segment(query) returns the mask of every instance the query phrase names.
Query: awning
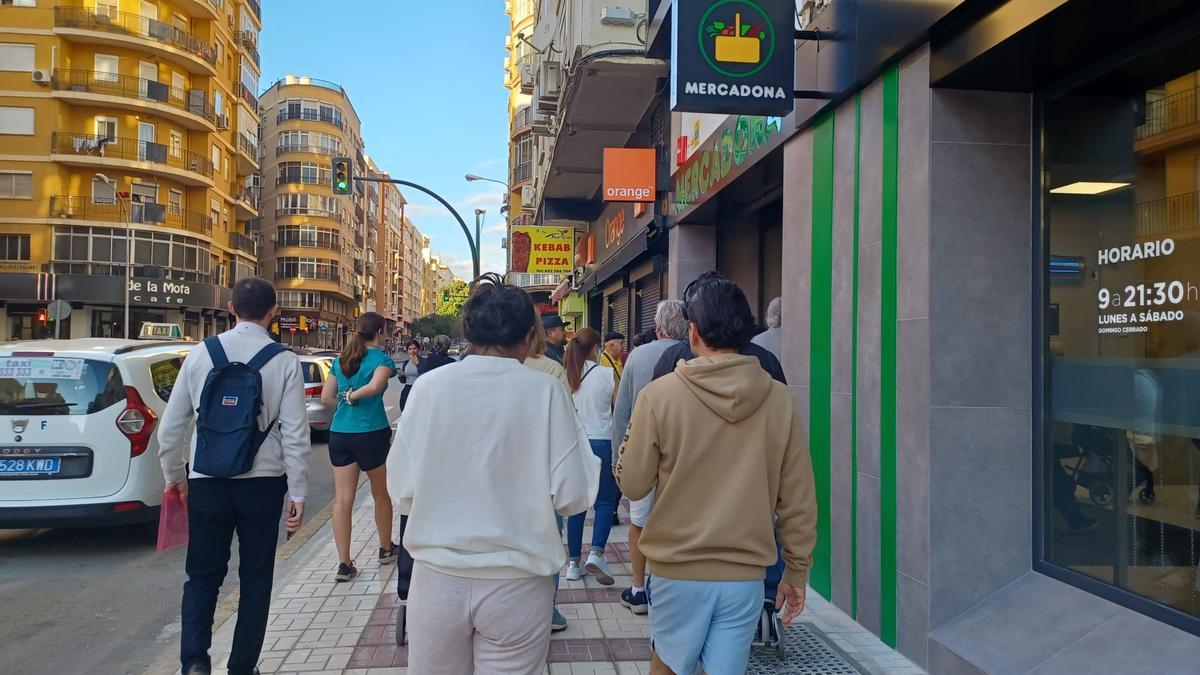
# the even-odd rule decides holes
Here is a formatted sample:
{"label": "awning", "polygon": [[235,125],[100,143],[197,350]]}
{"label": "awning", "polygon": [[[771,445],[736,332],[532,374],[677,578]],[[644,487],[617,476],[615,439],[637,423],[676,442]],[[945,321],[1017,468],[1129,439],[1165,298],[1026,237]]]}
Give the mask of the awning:
{"label": "awning", "polygon": [[550,299],[550,303],[558,303],[570,293],[572,288],[572,280],[570,276],[566,276],[560,283],[551,294]]}

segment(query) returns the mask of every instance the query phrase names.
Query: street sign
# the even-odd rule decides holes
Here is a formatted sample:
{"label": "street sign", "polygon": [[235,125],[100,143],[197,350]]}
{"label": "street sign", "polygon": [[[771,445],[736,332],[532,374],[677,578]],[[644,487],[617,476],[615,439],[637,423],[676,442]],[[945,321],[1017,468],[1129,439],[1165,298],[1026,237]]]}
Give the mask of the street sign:
{"label": "street sign", "polygon": [[319,331],[323,333],[328,331],[328,324],[324,323],[321,323],[319,327]]}
{"label": "street sign", "polygon": [[47,306],[48,316],[55,321],[65,320],[71,316],[72,309],[69,303],[60,299],[52,302]]}

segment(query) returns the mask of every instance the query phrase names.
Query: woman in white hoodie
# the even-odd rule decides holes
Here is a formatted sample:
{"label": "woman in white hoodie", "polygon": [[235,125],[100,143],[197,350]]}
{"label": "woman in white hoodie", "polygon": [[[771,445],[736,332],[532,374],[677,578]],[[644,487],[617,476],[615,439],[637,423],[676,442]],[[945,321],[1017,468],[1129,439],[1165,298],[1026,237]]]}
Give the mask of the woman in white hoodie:
{"label": "woman in white hoodie", "polygon": [[474,349],[472,356],[453,367],[425,373],[413,387],[387,463],[389,490],[401,513],[409,515],[403,543],[416,562],[407,603],[410,671],[426,675],[480,673],[541,673],[548,653],[555,578],[565,560],[554,516],[584,512],[595,500],[601,470],[564,388],[555,380],[521,365],[530,349],[536,313],[530,297],[520,288],[504,284],[496,274],[479,279],[464,309],[463,328]]}

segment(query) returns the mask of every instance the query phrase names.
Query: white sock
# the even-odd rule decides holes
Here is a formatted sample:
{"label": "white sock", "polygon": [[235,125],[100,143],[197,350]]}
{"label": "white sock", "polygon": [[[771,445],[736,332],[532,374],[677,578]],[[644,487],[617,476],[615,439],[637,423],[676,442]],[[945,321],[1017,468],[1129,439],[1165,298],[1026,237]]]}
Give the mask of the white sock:
{"label": "white sock", "polygon": [[645,591],[644,587],[640,587],[633,586],[631,589],[632,594],[636,595]]}

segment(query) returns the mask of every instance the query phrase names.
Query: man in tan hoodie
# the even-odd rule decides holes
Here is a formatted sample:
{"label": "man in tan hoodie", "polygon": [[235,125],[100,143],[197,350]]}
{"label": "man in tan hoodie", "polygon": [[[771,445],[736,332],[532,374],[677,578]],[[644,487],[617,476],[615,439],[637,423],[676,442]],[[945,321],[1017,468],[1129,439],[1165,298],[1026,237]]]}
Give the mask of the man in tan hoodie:
{"label": "man in tan hoodie", "polygon": [[705,275],[693,285],[686,299],[693,359],[678,366],[674,373],[648,384],[638,398],[615,472],[624,495],[639,500],[656,486],[658,497],[638,542],[651,570],[650,613],[655,650],[653,673],[691,674],[700,664],[709,675],[744,674],[756,624],[762,610],[764,568],[777,562],[776,526],[786,565],[777,604],[784,605],[783,620],[788,624],[803,611],[808,570],[816,537],[816,502],[806,433],[787,387],[772,380],[754,357],[737,355],[737,349],[751,338],[754,323],[746,297],[736,284],[717,275]]}

